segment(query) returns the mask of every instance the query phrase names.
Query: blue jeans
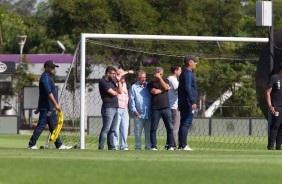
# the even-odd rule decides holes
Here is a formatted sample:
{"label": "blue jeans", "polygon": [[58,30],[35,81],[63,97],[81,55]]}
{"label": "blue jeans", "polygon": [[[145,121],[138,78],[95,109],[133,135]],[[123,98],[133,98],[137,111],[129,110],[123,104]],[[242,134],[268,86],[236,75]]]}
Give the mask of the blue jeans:
{"label": "blue jeans", "polygon": [[192,123],[193,117],[192,108],[191,106],[186,109],[181,109],[180,112],[180,121],[179,134],[178,132],[179,138],[179,148],[185,148],[187,144],[187,138],[189,129]]}
{"label": "blue jeans", "polygon": [[[45,129],[46,125],[47,124],[48,124],[50,133],[52,133],[55,128],[56,125],[58,120],[57,113],[58,112],[54,111],[40,110],[39,118],[37,126],[36,126],[32,136],[30,139],[29,144],[30,147],[36,145],[36,143],[42,132]],[[62,143],[59,136],[55,143],[56,148],[59,148],[62,144]]]}
{"label": "blue jeans", "polygon": [[160,118],[162,118],[164,122],[165,128],[166,126],[167,136],[167,146],[168,148],[175,147],[174,143],[173,132],[172,116],[171,109],[169,108],[164,108],[160,109],[152,109],[151,120],[150,141],[151,139],[151,148],[157,148],[157,144],[156,131],[157,130]]}
{"label": "blue jeans", "polygon": [[122,150],[126,148],[128,148],[127,141],[129,125],[129,118],[128,109],[126,108],[118,108],[118,117],[117,126],[115,130],[114,137],[114,148],[117,149],[118,149],[118,145],[120,141],[120,150]]}
{"label": "blue jeans", "polygon": [[102,107],[101,110],[101,112],[103,124],[100,134],[99,139],[99,144],[98,149],[103,150],[104,148],[104,144],[106,137],[107,139],[108,148],[109,150],[113,150],[115,149],[114,144],[114,133],[117,125],[118,113],[118,108],[108,108]]}
{"label": "blue jeans", "polygon": [[142,149],[141,142],[141,137],[143,129],[144,127],[145,139],[145,149],[147,150],[151,149],[150,135],[151,121],[148,119],[142,119],[138,117],[134,117],[134,125],[135,143],[135,148],[136,150],[140,150]]}

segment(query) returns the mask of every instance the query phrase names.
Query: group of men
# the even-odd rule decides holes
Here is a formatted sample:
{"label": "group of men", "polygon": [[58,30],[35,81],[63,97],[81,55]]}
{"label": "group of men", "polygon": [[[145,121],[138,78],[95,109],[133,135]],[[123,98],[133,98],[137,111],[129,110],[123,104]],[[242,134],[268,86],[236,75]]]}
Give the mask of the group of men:
{"label": "group of men", "polygon": [[129,124],[128,106],[134,117],[135,150],[142,150],[141,137],[143,129],[145,133],[145,150],[158,150],[157,143],[157,130],[160,119],[162,118],[167,132],[167,138],[165,147],[168,151],[177,149],[177,138],[178,140],[178,149],[183,150],[192,150],[187,143],[188,131],[192,123],[193,113],[197,107],[196,103],[198,95],[196,82],[192,72],[196,67],[197,59],[193,56],[187,55],[184,59],[184,67],[183,72],[180,66],[171,66],[171,75],[166,79],[163,78],[163,68],[157,66],[154,70],[154,79],[150,82],[146,82],[146,73],[140,69],[137,74],[138,80],[134,83],[128,91],[124,77],[128,74],[133,74],[133,70],[125,71],[110,66],[106,68],[105,74],[99,83],[99,90],[103,102],[101,112],[103,123],[99,138],[99,144],[98,149],[103,151],[106,138],[107,140],[108,150],[128,150],[127,139]]}
{"label": "group of men", "polygon": [[[138,71],[138,80],[131,87],[128,91],[125,79],[125,75],[135,73],[131,70],[127,71],[110,66],[106,68],[105,74],[99,82],[99,90],[103,102],[101,112],[103,123],[99,138],[99,144],[98,149],[103,151],[106,138],[107,140],[108,150],[128,150],[127,139],[129,124],[129,109],[134,115],[135,150],[142,150],[141,137],[143,129],[145,133],[145,150],[158,150],[157,143],[157,130],[160,119],[162,118],[166,128],[167,133],[166,150],[173,150],[177,148],[176,143],[178,138],[178,149],[187,150],[192,150],[187,144],[187,139],[188,131],[193,119],[193,111],[197,108],[196,103],[198,95],[196,82],[191,72],[196,68],[197,58],[188,55],[184,59],[184,63],[185,67],[183,71],[180,66],[171,66],[171,75],[166,79],[163,78],[164,70],[160,67],[156,67],[154,71],[154,79],[150,82],[146,82],[146,74],[143,70]],[[57,112],[62,110],[58,102],[58,96],[55,84],[51,77],[55,74],[57,65],[52,60],[44,62],[44,72],[41,76],[39,82],[39,94],[38,107],[35,113],[39,113],[39,120],[29,141],[28,146],[29,149],[38,149],[36,145],[37,141],[45,127],[47,123],[51,134],[54,130],[58,119]],[[62,143],[59,136],[55,143],[56,148],[61,149],[71,149],[73,146],[67,146]]]}
{"label": "group of men", "polygon": [[[154,71],[154,79],[150,82],[146,82],[146,74],[143,70],[138,71],[138,80],[131,87],[128,91],[125,79],[125,75],[135,73],[131,70],[127,71],[110,66],[106,68],[105,74],[99,83],[99,90],[103,102],[101,112],[103,124],[99,138],[99,144],[98,149],[103,150],[106,137],[109,150],[128,150],[127,139],[129,124],[129,117],[128,108],[134,115],[135,150],[142,150],[141,141],[141,135],[144,128],[145,135],[145,150],[158,150],[157,143],[157,129],[161,117],[167,130],[167,138],[165,147],[168,151],[177,149],[177,138],[178,140],[178,149],[185,150],[192,150],[187,143],[187,138],[189,129],[192,123],[194,111],[197,107],[196,103],[198,96],[196,82],[192,72],[196,67],[198,59],[193,56],[187,55],[184,59],[184,70],[179,66],[171,66],[171,75],[166,79],[163,78],[164,70],[160,67],[156,67]],[[28,149],[38,149],[36,145],[37,141],[45,127],[47,123],[51,134],[54,130],[58,119],[57,112],[62,110],[58,102],[58,96],[55,84],[51,77],[55,74],[57,65],[50,60],[44,63],[44,72],[41,76],[39,82],[39,95],[38,106],[35,113],[39,113],[39,120],[29,141],[28,145]],[[268,85],[266,92],[266,99],[269,110],[269,126],[268,149],[273,150],[275,145],[275,150],[281,150],[282,136],[282,74],[282,65],[281,63],[279,73],[271,76]],[[55,143],[56,148],[61,149],[71,149],[73,146],[67,146],[62,143],[59,136]]]}

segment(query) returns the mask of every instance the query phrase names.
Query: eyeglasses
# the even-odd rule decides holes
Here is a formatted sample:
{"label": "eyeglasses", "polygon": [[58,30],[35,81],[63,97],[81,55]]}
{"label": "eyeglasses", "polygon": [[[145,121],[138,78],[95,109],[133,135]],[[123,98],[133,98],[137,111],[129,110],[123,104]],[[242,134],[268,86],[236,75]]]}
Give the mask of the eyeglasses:
{"label": "eyeglasses", "polygon": [[109,74],[113,75],[117,75],[116,74],[115,72],[109,72]]}

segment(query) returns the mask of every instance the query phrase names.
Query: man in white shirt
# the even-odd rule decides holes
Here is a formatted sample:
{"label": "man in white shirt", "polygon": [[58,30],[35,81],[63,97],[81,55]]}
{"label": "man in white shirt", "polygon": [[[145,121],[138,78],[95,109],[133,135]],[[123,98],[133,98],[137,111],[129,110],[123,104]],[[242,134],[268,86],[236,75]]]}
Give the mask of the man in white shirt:
{"label": "man in white shirt", "polygon": [[169,80],[169,84],[171,88],[172,89],[168,90],[169,99],[170,107],[172,111],[172,115],[173,131],[173,135],[175,143],[177,143],[178,138],[178,134],[180,123],[180,112],[178,109],[178,89],[179,83],[178,78],[181,73],[182,70],[180,66],[175,65],[171,67],[171,74],[167,79]]}

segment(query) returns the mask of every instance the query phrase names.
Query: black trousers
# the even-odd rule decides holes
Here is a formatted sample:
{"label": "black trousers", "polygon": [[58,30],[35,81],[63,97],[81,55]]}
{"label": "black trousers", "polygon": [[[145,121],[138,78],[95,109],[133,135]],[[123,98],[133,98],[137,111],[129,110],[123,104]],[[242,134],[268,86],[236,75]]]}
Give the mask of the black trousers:
{"label": "black trousers", "polygon": [[280,150],[281,149],[282,137],[282,107],[278,106],[279,107],[274,107],[275,109],[279,114],[278,116],[272,115],[271,118],[269,133],[268,142],[268,149],[273,149],[274,147],[275,141],[276,143],[276,149]]}

